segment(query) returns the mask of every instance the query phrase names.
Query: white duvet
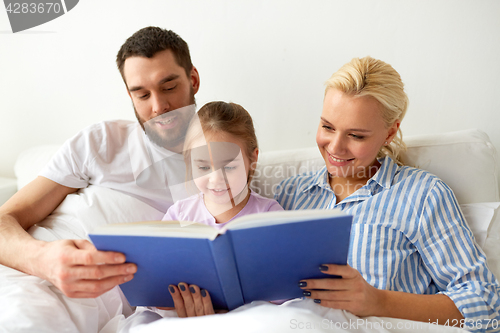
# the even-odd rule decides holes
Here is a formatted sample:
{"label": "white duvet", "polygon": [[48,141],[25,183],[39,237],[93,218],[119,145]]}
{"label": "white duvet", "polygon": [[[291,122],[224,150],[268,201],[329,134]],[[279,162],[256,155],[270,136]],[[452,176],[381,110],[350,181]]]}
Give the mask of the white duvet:
{"label": "white duvet", "polygon": [[[224,314],[192,318],[177,318],[174,311],[163,311],[155,312],[145,308],[131,309],[118,287],[95,299],[72,299],[65,296],[56,288],[46,281],[0,265],[0,332],[96,332],[103,333],[126,332],[136,333],[169,332],[295,332],[299,331],[308,332],[466,332],[461,329],[398,319],[373,317],[359,318],[345,311],[329,309],[316,304],[310,300],[300,299],[287,302],[281,305],[276,305],[265,302],[254,302]],[[163,218],[163,213],[132,197],[113,190],[91,186],[67,197],[61,205],[43,222],[28,230],[35,238],[50,241],[57,239],[86,238],[87,233],[99,224],[145,220],[157,220]]]}

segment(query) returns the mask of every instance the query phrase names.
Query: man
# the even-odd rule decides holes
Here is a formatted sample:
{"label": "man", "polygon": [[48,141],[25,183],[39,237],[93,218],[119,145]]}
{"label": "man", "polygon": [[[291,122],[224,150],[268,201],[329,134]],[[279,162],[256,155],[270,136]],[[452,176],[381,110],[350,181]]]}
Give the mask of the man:
{"label": "man", "polygon": [[134,196],[164,212],[172,203],[172,196],[164,189],[149,188],[147,179],[151,178],[148,166],[162,159],[175,158],[182,150],[183,138],[190,119],[194,113],[194,96],[199,88],[199,74],[191,62],[187,44],[173,32],[150,26],[138,31],[124,43],[117,55],[117,64],[133,104],[140,127],[135,122],[119,121],[103,122],[89,127],[67,141],[39,177],[23,188],[0,208],[0,264],[49,281],[69,297],[82,298],[93,298],[132,278],[137,269],[134,264],[125,263],[125,255],[118,253],[97,251],[92,244],[85,240],[62,240],[46,242],[32,238],[26,230],[46,217],[70,194],[91,184],[111,188]]}

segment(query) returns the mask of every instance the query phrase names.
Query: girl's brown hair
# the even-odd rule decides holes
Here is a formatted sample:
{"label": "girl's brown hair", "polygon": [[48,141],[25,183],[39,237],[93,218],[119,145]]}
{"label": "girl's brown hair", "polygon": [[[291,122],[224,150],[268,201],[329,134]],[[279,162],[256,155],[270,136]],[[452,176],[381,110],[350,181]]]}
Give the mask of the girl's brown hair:
{"label": "girl's brown hair", "polygon": [[250,169],[247,181],[249,184],[254,172],[254,167],[257,161],[252,160],[254,151],[259,148],[252,119],[249,113],[239,104],[220,101],[206,103],[193,118],[189,126],[184,143],[184,158],[186,163],[188,175],[191,175],[191,156],[190,151],[195,140],[197,140],[207,134],[222,133],[227,133],[241,140],[244,145],[245,151],[243,152],[250,161]]}

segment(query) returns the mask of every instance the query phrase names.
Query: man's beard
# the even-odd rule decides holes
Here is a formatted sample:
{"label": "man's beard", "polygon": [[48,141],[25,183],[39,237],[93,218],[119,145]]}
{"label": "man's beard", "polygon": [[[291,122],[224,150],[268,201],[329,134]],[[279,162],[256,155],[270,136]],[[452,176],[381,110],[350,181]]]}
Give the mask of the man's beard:
{"label": "man's beard", "polygon": [[[134,107],[134,111],[137,119],[150,141],[159,146],[172,151],[178,152],[182,152],[183,145],[186,133],[190,122],[195,113],[196,105],[193,91],[191,88],[189,103],[185,106],[178,109],[169,111],[147,121],[142,120]],[[167,122],[172,121],[173,118],[177,123],[173,129],[160,129],[157,122]]]}

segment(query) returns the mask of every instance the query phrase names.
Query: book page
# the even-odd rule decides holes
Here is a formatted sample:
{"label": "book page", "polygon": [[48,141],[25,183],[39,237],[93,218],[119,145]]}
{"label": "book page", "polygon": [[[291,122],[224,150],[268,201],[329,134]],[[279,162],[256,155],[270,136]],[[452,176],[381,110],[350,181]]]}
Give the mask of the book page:
{"label": "book page", "polygon": [[324,210],[311,210],[278,211],[253,214],[241,217],[230,222],[221,229],[219,233],[223,233],[227,230],[231,230],[244,229],[268,225],[273,225],[306,221],[312,218],[316,219],[327,218],[334,216],[346,215],[340,209]]}
{"label": "book page", "polygon": [[201,238],[211,239],[215,239],[218,234],[218,230],[210,226],[193,222],[186,225],[186,222],[174,221],[146,221],[142,222],[125,223],[109,224],[95,228],[90,234],[99,235],[131,235],[138,236],[161,237]]}

